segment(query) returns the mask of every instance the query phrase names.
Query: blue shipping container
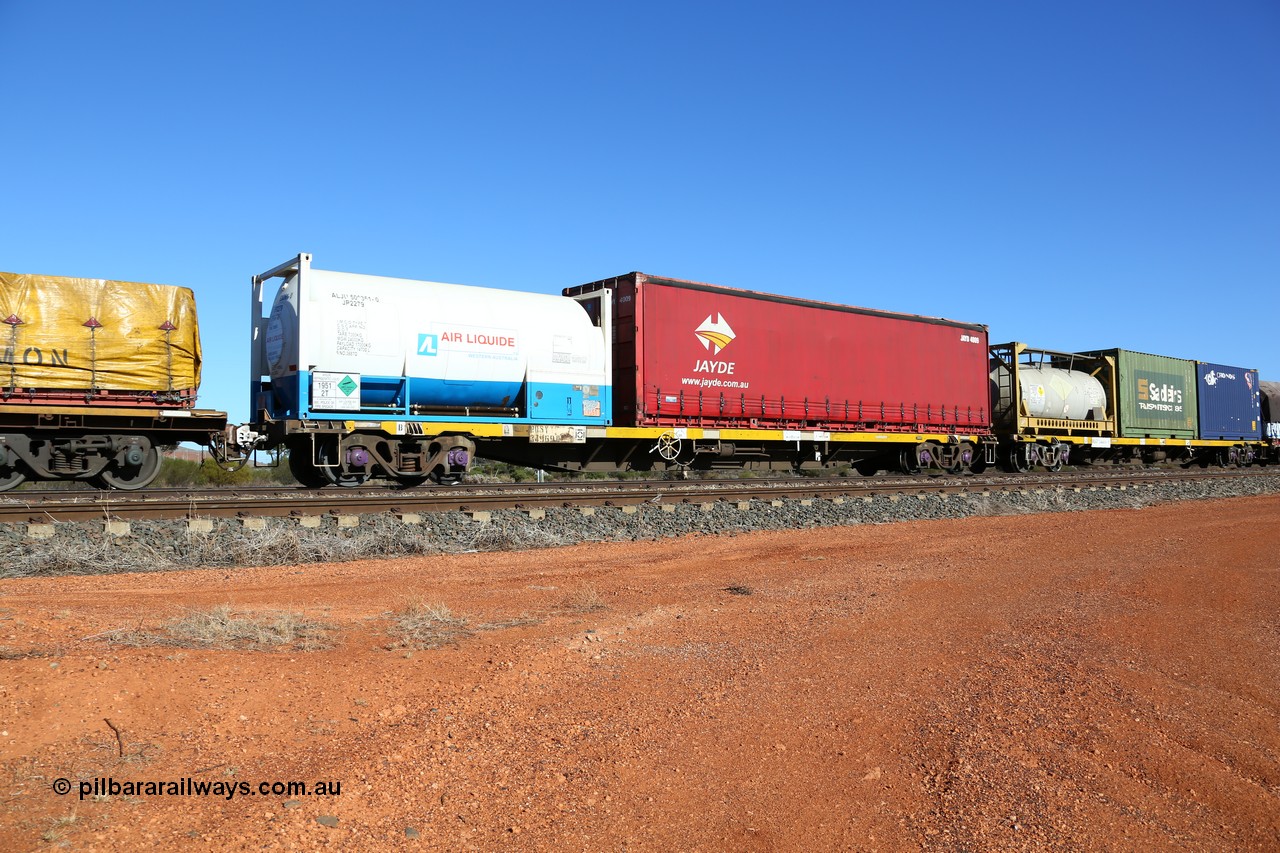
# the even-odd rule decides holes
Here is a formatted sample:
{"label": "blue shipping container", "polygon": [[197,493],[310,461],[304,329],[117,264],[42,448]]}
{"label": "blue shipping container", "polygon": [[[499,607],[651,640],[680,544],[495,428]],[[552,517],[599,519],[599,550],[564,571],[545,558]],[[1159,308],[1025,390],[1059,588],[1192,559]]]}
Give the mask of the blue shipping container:
{"label": "blue shipping container", "polygon": [[1199,437],[1206,440],[1258,440],[1262,435],[1259,376],[1256,370],[1199,362],[1197,366],[1198,383]]}

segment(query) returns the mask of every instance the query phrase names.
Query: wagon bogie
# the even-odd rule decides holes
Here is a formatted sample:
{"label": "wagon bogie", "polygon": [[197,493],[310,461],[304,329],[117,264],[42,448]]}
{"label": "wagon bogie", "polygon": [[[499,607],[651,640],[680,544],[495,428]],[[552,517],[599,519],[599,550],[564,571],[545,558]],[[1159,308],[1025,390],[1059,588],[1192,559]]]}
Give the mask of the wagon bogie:
{"label": "wagon bogie", "polygon": [[418,436],[398,436],[376,431],[348,431],[342,428],[317,429],[297,424],[291,427],[284,441],[290,472],[304,486],[317,488],[329,485],[356,487],[377,479],[391,480],[405,486],[420,485],[429,479],[441,483],[455,483],[466,472],[475,454],[475,444],[469,437],[454,435]]}

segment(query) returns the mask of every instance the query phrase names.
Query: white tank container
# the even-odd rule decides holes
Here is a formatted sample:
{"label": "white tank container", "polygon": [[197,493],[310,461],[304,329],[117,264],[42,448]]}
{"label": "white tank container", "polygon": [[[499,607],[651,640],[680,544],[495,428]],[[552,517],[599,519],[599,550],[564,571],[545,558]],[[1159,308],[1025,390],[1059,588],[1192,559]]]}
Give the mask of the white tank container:
{"label": "white tank container", "polygon": [[361,407],[389,405],[407,387],[409,405],[427,407],[513,407],[522,385],[608,385],[603,337],[577,301],[558,296],[308,269],[300,282],[297,274],[286,279],[275,299],[264,337],[264,358],[273,381],[299,373],[359,375]]}
{"label": "white tank container", "polygon": [[[1101,419],[1105,417],[1106,397],[1101,381],[1087,373],[1045,366],[1021,364],[1017,369],[1025,416],[1050,419],[1078,420]],[[1007,383],[1001,381],[1008,372],[1003,366],[991,372],[991,380],[998,387],[1006,387]]]}

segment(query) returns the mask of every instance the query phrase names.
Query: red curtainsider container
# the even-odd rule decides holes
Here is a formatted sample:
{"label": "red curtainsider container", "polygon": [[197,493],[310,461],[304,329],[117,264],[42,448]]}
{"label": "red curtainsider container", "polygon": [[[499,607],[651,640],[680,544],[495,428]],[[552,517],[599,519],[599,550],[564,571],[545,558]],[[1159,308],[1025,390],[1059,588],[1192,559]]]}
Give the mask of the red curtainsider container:
{"label": "red curtainsider container", "polygon": [[614,424],[620,426],[685,425],[714,427],[863,430],[907,432],[990,433],[987,326],[831,304],[633,273],[565,290],[566,296],[612,289],[613,325]]}

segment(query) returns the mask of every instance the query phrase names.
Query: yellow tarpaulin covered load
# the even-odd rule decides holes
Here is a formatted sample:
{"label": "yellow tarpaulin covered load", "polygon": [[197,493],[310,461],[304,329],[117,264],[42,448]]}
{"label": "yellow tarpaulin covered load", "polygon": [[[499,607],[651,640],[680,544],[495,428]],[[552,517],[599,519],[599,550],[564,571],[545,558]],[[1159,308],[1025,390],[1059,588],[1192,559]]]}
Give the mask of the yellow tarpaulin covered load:
{"label": "yellow tarpaulin covered load", "polygon": [[42,402],[74,395],[82,403],[129,405],[193,405],[200,378],[201,355],[194,295],[189,288],[108,280],[0,273],[0,394],[9,402]]}

